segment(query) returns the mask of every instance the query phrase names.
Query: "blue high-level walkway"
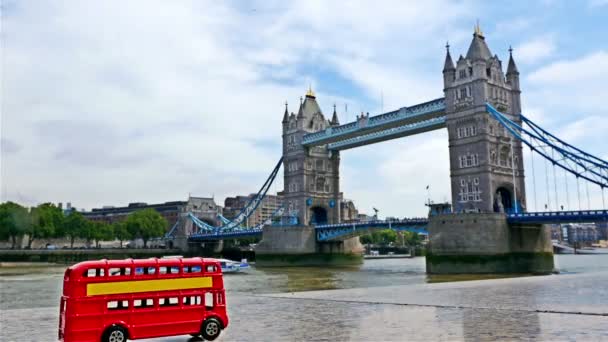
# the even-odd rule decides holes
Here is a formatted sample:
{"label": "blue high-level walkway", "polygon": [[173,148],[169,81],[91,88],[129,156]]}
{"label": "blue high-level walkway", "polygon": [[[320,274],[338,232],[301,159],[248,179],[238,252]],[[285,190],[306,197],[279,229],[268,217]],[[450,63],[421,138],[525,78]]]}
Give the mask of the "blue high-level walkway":
{"label": "blue high-level walkway", "polygon": [[331,150],[344,150],[360,146],[440,129],[446,127],[445,120],[445,102],[443,97],[431,101],[409,107],[404,107],[398,110],[374,116],[363,116],[354,122],[334,127],[330,127],[321,131],[304,135],[302,145],[309,147],[327,144],[327,148]]}

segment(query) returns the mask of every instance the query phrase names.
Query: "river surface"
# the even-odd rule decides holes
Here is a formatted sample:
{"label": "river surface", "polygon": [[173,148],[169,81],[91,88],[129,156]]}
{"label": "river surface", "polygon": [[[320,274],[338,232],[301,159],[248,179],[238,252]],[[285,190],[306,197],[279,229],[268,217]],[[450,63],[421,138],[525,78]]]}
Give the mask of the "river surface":
{"label": "river surface", "polygon": [[[231,274],[224,276],[231,324],[218,341],[246,341],[355,340],[361,341],[538,339],[545,340],[608,340],[608,255],[557,255],[555,260],[560,275],[500,279],[496,277],[481,279],[471,276],[429,278],[425,273],[424,258],[366,260],[362,266],[350,268],[253,268],[244,274]],[[37,266],[0,268],[0,341],[55,341],[57,322],[57,313],[64,266]],[[170,337],[154,341],[187,341],[188,337]]]}

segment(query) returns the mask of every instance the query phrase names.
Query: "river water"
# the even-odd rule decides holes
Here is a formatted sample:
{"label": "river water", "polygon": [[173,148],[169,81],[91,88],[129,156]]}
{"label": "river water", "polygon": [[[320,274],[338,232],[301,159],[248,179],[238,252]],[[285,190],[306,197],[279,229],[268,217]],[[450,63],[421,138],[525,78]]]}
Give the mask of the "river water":
{"label": "river water", "polygon": [[[555,259],[560,275],[479,280],[471,276],[429,278],[425,273],[424,258],[366,260],[362,266],[350,268],[253,268],[245,274],[229,274],[225,278],[231,323],[219,341],[246,341],[355,340],[361,341],[538,339],[545,340],[608,340],[608,255],[559,255]],[[38,266],[0,268],[0,341],[53,341],[56,335],[58,305],[64,266]],[[187,341],[188,337],[159,338],[154,341]]]}

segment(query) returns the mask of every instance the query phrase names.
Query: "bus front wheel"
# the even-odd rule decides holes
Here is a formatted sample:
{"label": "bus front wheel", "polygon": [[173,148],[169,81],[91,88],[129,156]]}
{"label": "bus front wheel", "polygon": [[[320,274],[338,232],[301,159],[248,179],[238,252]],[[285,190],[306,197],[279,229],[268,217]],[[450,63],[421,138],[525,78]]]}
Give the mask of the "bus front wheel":
{"label": "bus front wheel", "polygon": [[205,340],[212,341],[214,340],[220,335],[222,327],[220,322],[215,318],[208,318],[208,319],[204,321],[202,325],[201,334]]}
{"label": "bus front wheel", "polygon": [[112,325],[114,326],[109,327],[104,333],[102,337],[102,342],[126,342],[127,340],[127,333],[125,329],[117,325]]}

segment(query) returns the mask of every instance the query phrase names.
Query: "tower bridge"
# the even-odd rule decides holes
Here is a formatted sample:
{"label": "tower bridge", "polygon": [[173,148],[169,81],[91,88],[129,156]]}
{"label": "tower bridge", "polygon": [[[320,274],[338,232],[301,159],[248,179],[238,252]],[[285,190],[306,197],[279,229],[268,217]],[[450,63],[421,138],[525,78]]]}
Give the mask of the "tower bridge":
{"label": "tower bridge", "polygon": [[[263,236],[255,252],[258,261],[274,264],[291,263],[298,254],[311,263],[322,261],[333,255],[352,262],[363,249],[357,238],[373,229],[407,230],[430,235],[426,271],[433,273],[551,272],[553,266],[552,247],[547,223],[590,222],[608,220],[605,204],[602,210],[561,211],[541,213],[528,212],[523,153],[524,147],[553,167],[554,180],[556,168],[582,182],[600,187],[603,196],[608,183],[608,162],[583,151],[556,137],[522,115],[519,72],[510,48],[506,73],[498,56],[492,54],[478,26],[465,56],[460,55],[454,64],[448,44],[443,69],[443,97],[378,115],[360,114],[355,121],[340,125],[335,107],[330,120],[323,113],[311,88],[301,100],[297,112],[290,112],[286,103],[282,121],[283,156],[258,193],[234,220],[222,220],[222,226],[215,227],[190,216],[189,240],[194,243],[240,237]],[[452,209],[450,213],[431,215],[428,219],[350,223],[340,223],[340,151],[439,129],[448,130]],[[255,210],[277,176],[282,165],[284,181],[284,207],[276,219],[255,227],[242,227],[245,220]]]}

